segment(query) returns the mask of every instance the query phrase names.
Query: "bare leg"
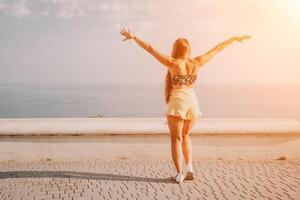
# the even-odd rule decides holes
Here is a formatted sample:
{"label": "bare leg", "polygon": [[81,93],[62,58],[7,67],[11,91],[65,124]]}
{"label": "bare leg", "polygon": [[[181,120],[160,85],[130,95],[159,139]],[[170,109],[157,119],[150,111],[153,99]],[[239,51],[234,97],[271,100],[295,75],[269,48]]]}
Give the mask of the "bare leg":
{"label": "bare leg", "polygon": [[182,118],[170,115],[167,116],[169,131],[170,129],[171,139],[171,150],[172,156],[175,166],[177,173],[182,173],[182,130],[184,121]]}
{"label": "bare leg", "polygon": [[182,148],[185,161],[186,165],[187,164],[192,162],[192,143],[190,138],[190,134],[189,134],[192,128],[196,121],[196,119],[192,119],[194,120],[184,120],[184,124],[182,132],[183,136]]}

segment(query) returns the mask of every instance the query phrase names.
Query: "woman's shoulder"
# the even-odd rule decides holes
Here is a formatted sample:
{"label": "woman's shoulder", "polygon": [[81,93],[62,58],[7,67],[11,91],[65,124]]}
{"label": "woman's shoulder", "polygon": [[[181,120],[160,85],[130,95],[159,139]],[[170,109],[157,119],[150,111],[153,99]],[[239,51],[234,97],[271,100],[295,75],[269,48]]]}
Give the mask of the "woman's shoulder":
{"label": "woman's shoulder", "polygon": [[175,58],[176,61],[181,62],[194,62],[194,59],[189,57],[190,58]]}
{"label": "woman's shoulder", "polygon": [[184,66],[188,64],[189,65],[194,65],[196,63],[194,59],[190,58],[182,59],[184,58],[176,58],[175,61],[178,67],[179,66],[184,65]]}

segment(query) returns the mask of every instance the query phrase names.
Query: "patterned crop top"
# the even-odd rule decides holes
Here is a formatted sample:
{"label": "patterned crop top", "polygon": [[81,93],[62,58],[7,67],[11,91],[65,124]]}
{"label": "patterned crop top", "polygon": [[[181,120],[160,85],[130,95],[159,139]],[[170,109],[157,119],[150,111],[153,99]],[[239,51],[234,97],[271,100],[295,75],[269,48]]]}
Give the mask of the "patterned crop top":
{"label": "patterned crop top", "polygon": [[185,85],[190,85],[194,83],[195,82],[197,78],[197,74],[193,74],[195,69],[195,66],[194,68],[193,73],[189,75],[182,75],[178,74],[174,75],[171,79],[171,84],[178,86]]}
{"label": "patterned crop top", "polygon": [[196,80],[197,78],[197,74],[193,75],[174,75],[171,80],[171,83],[174,85],[180,85],[178,86],[185,85],[189,85],[193,84]]}

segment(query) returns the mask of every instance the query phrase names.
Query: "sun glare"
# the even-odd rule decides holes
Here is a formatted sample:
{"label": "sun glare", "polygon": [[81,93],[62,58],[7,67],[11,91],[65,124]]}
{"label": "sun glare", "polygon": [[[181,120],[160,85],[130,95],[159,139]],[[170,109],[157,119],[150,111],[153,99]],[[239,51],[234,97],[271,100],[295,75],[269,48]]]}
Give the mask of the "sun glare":
{"label": "sun glare", "polygon": [[290,20],[294,21],[298,23],[300,22],[300,1],[298,0],[287,0],[289,1],[285,1],[281,3],[284,4],[286,8],[285,9],[287,14],[290,19]]}

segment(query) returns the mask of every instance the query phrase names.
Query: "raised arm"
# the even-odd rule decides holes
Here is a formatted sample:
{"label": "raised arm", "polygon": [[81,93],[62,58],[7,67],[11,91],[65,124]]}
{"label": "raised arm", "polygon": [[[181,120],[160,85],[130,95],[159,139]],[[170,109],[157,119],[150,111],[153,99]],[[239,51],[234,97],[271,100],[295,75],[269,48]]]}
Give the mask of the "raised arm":
{"label": "raised arm", "polygon": [[173,57],[165,55],[160,52],[154,48],[148,43],[144,41],[135,35],[130,32],[129,30],[127,31],[123,29],[120,33],[126,37],[122,40],[124,41],[128,39],[133,39],[138,45],[144,49],[154,57],[161,63],[167,67],[171,67],[175,65],[175,60]]}
{"label": "raised arm", "polygon": [[165,55],[160,52],[151,46],[151,45],[137,37],[138,36],[134,36],[134,39],[139,46],[140,46],[157,59],[159,62],[168,67],[171,67],[175,65],[175,59],[173,57]]}
{"label": "raised arm", "polygon": [[193,59],[197,62],[198,66],[201,66],[208,62],[211,59],[219,52],[231,44],[235,41],[238,41],[242,43],[242,40],[251,38],[247,35],[240,37],[233,37],[219,44],[215,47],[204,54],[196,57]]}

